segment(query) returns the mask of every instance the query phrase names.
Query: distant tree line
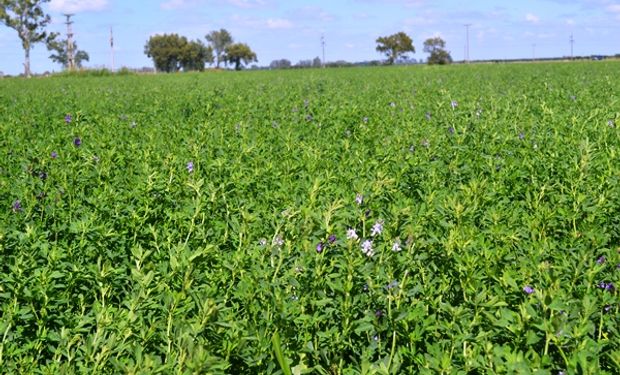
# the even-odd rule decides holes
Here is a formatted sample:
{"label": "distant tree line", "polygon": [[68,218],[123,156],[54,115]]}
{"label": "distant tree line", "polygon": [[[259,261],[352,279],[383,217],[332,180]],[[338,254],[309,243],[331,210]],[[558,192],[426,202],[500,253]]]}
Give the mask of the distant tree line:
{"label": "distant tree line", "polygon": [[317,68],[322,67],[322,60],[318,57],[313,58],[315,59],[309,60],[301,60],[297,63],[293,65],[290,60],[286,59],[273,60],[268,67],[271,69],[287,69],[294,68],[292,69],[299,68]]}
{"label": "distant tree line", "polygon": [[201,40],[190,41],[186,37],[175,34],[152,35],[147,42],[144,49],[145,54],[152,59],[157,70],[162,72],[193,71],[203,71],[206,65],[215,62],[218,69],[222,62],[233,65],[236,70],[240,70],[242,66],[258,60],[256,55],[246,43],[234,43],[231,35],[226,29],[209,32],[205,37],[209,45],[205,45]]}
{"label": "distant tree line", "polygon": [[[200,40],[191,40],[175,33],[150,36],[144,47],[144,53],[153,60],[156,70],[164,72],[191,71],[203,71],[208,64],[214,64],[217,69],[223,64],[232,66],[237,71],[257,60],[257,54],[245,43],[235,43],[231,34],[225,29],[210,31],[205,37],[207,44]],[[68,67],[69,41],[58,38],[59,33],[45,31],[51,20],[50,16],[43,11],[43,6],[52,0],[0,0],[0,23],[16,31],[21,41],[24,52],[24,75],[30,77],[30,51],[36,43],[45,43],[51,54],[50,59],[64,67]],[[391,35],[376,38],[376,50],[386,56],[385,64],[389,65],[409,60],[408,53],[416,53],[411,36],[402,31]],[[338,67],[360,65],[379,65],[378,61],[354,64],[343,60],[326,62],[317,57],[312,60],[302,60],[294,64],[288,59],[273,60],[269,65],[269,69],[279,69],[323,67]],[[424,40],[423,51],[429,54],[427,64],[449,65],[453,60],[444,40],[438,36]],[[78,49],[76,43],[72,42],[73,59],[76,67],[81,67],[84,61],[89,61],[88,52]],[[575,56],[575,60],[584,58],[598,60],[606,58],[606,56]],[[504,61],[527,61],[532,59],[517,59],[513,60],[492,60],[497,62]],[[544,60],[563,60],[567,57],[549,58]]]}

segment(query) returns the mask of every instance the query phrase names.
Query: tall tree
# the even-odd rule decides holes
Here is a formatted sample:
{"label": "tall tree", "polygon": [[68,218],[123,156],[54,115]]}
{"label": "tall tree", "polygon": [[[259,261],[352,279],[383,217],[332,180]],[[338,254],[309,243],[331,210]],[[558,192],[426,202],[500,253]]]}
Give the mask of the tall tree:
{"label": "tall tree", "polygon": [[404,57],[409,52],[415,53],[415,48],[413,45],[412,39],[404,32],[398,32],[398,33],[385,37],[379,37],[376,41],[377,44],[376,51],[383,53],[387,56],[387,63],[391,65],[400,57]]}
{"label": "tall tree", "polygon": [[145,46],[144,52],[148,57],[152,58],[156,69],[159,71],[170,72],[176,72],[182,67],[182,58],[188,43],[187,39],[177,34],[164,34],[162,35],[155,35],[150,37]]}
{"label": "tall tree", "polygon": [[439,37],[435,37],[433,38],[428,38],[424,43],[424,52],[430,53],[428,60],[428,65],[438,64],[443,65],[452,63],[452,58],[449,52],[445,50],[445,41]]}
{"label": "tall tree", "polygon": [[224,29],[220,29],[219,31],[215,30],[206,35],[206,40],[208,41],[215,52],[216,66],[218,69],[220,66],[220,62],[226,60],[224,54],[227,47],[233,44],[233,39],[231,35],[228,31]]}
{"label": "tall tree", "polygon": [[26,77],[31,77],[30,62],[30,52],[34,44],[41,42],[50,42],[58,35],[55,33],[48,33],[44,30],[51,21],[50,16],[43,11],[42,5],[51,0],[0,0],[0,22],[17,31],[19,37],[25,54],[24,69],[24,73]]}
{"label": "tall tree", "polygon": [[257,58],[256,54],[252,51],[248,45],[243,43],[236,43],[228,46],[225,50],[225,60],[235,66],[235,70],[240,70],[242,63],[246,65],[251,62],[256,62]]}
{"label": "tall tree", "polygon": [[204,71],[205,65],[207,63],[212,63],[214,59],[213,50],[210,46],[206,46],[199,40],[191,41],[186,44],[183,49],[181,59],[181,65],[184,71]]}
{"label": "tall tree", "polygon": [[[51,60],[59,64],[64,68],[68,68],[68,45],[66,40],[56,40],[48,42],[47,45],[48,50],[53,53],[49,57]],[[73,41],[73,46],[75,51],[74,58],[75,63],[76,67],[81,68],[84,61],[89,61],[89,56],[87,52],[82,50],[78,50],[77,44]]]}

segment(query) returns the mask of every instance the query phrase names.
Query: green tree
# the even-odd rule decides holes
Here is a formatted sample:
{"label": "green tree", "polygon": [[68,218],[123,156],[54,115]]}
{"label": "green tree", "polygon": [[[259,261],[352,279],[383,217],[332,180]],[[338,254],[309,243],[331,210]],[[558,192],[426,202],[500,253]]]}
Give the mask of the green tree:
{"label": "green tree", "polygon": [[213,50],[210,46],[206,46],[201,41],[197,40],[195,41],[191,41],[186,44],[183,49],[181,58],[181,65],[184,71],[204,71],[205,65],[207,63],[211,63],[214,61]]}
{"label": "green tree", "polygon": [[424,52],[430,53],[428,60],[428,64],[431,65],[436,64],[443,65],[452,63],[452,58],[449,52],[445,50],[445,41],[439,37],[432,38],[428,38],[424,43]]}
{"label": "green tree", "polygon": [[219,68],[222,61],[226,61],[224,54],[227,47],[233,44],[233,39],[231,35],[228,31],[224,29],[220,29],[219,31],[215,30],[204,36],[209,43],[215,53],[216,67]]}
{"label": "green tree", "polygon": [[[47,43],[47,49],[52,53],[49,57],[51,60],[59,64],[64,68],[68,68],[68,45],[66,40],[56,40],[56,39]],[[75,52],[74,59],[76,67],[81,68],[84,61],[89,61],[89,57],[88,53],[82,50],[78,50],[77,44],[74,42],[73,44]]]}
{"label": "green tree", "polygon": [[376,41],[377,44],[376,51],[383,53],[387,56],[387,63],[391,65],[400,57],[404,57],[409,52],[415,53],[415,48],[413,45],[412,39],[404,32],[398,32],[398,33],[385,37],[379,37]]}
{"label": "green tree", "polygon": [[51,0],[0,0],[0,22],[17,31],[19,37],[25,54],[24,69],[24,73],[26,77],[31,77],[30,62],[30,52],[34,44],[41,42],[50,42],[56,38],[57,33],[48,33],[44,30],[51,21],[50,16],[43,11],[42,5]]}
{"label": "green tree", "polygon": [[161,35],[155,35],[150,37],[145,46],[145,54],[153,60],[156,70],[167,72],[177,72],[182,66],[182,58],[188,43],[187,39],[177,34],[165,34]]}
{"label": "green tree", "polygon": [[234,64],[236,70],[240,70],[242,63],[246,65],[251,62],[257,62],[257,58],[256,54],[252,51],[248,45],[243,43],[236,43],[228,46],[225,50],[225,60],[229,63]]}

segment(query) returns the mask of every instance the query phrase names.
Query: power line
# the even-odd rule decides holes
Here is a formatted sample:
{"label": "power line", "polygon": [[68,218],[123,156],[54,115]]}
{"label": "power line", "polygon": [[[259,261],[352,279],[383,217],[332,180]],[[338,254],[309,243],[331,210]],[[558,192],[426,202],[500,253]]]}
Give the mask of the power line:
{"label": "power line", "polygon": [[325,68],[325,40],[324,35],[321,35],[321,39],[322,53],[322,67]]}
{"label": "power line", "polygon": [[110,39],[111,57],[111,71],[114,71],[115,67],[115,59],[114,48],[113,29],[111,25],[110,27]]}
{"label": "power line", "polygon": [[465,24],[466,32],[466,37],[465,54],[464,58],[465,62],[469,62],[470,58],[469,51],[469,26],[470,28],[471,24]]}
{"label": "power line", "polygon": [[67,61],[69,70],[74,70],[75,68],[74,48],[72,27],[73,21],[71,21],[72,14],[63,14],[66,18],[65,24],[67,27]]}

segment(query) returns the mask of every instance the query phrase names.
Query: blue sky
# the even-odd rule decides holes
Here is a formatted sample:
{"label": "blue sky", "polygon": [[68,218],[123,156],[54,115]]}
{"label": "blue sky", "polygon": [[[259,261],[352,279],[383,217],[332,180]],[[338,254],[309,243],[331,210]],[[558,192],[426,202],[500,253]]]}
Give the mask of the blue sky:
{"label": "blue sky", "polygon": [[[109,43],[110,26],[114,29],[115,65],[133,67],[152,66],[152,62],[143,54],[144,44],[152,34],[175,32],[192,39],[203,38],[210,30],[228,28],[236,41],[247,43],[257,54],[260,65],[268,65],[272,60],[286,58],[294,62],[321,56],[321,34],[325,37],[326,60],[364,61],[383,58],[375,50],[377,37],[404,31],[412,37],[417,52],[410,57],[418,59],[428,57],[421,49],[424,39],[437,35],[442,37],[455,60],[463,60],[466,40],[464,24],[470,24],[470,59],[518,58],[566,56],[570,54],[569,37],[574,34],[574,55],[609,54],[620,53],[620,0],[521,0],[517,1],[463,0],[323,0],[316,1],[283,0],[52,0],[46,7],[53,20],[49,30],[65,33],[63,12],[74,12],[74,34],[79,47],[91,54],[87,67],[108,67],[112,64]],[[0,24],[0,70],[6,74],[16,74],[23,71],[23,51],[15,31]],[[39,43],[32,52],[32,71],[37,72],[60,70],[59,66],[50,61],[45,47]]]}

